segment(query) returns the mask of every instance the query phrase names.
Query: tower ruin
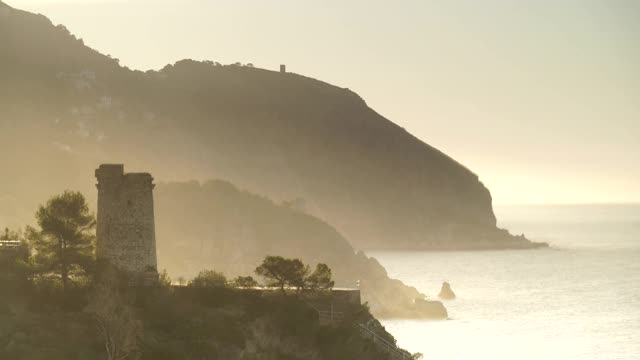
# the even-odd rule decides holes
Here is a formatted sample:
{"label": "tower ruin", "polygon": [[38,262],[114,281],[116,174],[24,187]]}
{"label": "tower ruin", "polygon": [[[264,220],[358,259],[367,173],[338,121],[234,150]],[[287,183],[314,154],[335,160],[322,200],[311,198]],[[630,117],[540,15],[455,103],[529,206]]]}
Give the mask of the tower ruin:
{"label": "tower ruin", "polygon": [[98,182],[97,240],[96,256],[100,259],[106,260],[118,268],[134,273],[140,273],[152,271],[157,272],[157,264],[153,199],[152,191],[154,187],[152,176],[148,173],[124,173],[124,166],[120,164],[103,164],[94,172]]}

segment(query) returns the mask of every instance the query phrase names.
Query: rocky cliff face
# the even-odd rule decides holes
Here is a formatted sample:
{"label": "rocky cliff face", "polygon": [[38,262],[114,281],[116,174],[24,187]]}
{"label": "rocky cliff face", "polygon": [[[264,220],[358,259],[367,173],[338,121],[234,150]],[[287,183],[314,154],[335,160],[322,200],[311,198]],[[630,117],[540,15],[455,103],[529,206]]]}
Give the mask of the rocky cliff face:
{"label": "rocky cliff face", "polygon": [[181,61],[158,71],[140,72],[121,67],[116,60],[90,49],[61,26],[54,26],[45,17],[12,9],[2,3],[0,7],[0,72],[3,82],[0,92],[0,142],[4,153],[13,148],[17,156],[0,157],[0,165],[15,175],[0,178],[3,200],[19,215],[22,207],[33,209],[36,201],[61,188],[90,189],[83,177],[99,163],[110,162],[127,163],[133,169],[148,169],[160,180],[179,180],[221,178],[279,201],[292,200],[304,205],[306,211],[331,223],[358,249],[452,249],[527,248],[534,244],[497,229],[489,192],[475,174],[443,153],[416,138],[374,111],[354,92],[295,74],[286,74],[237,65],[223,66],[210,62]]}

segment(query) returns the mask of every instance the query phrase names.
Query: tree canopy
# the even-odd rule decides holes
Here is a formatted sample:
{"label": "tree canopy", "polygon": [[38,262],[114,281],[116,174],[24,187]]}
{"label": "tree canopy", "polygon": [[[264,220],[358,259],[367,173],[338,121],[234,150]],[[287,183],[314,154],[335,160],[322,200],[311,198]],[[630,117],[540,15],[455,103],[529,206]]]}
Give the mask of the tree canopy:
{"label": "tree canopy", "polygon": [[310,270],[309,266],[304,264],[300,259],[289,259],[279,256],[267,256],[261,265],[256,268],[255,272],[266,279],[267,286],[271,286],[278,287],[284,293],[286,287],[290,287],[295,288],[299,291],[307,289],[312,290],[326,290],[332,288],[334,283],[331,278],[332,276],[331,269],[325,264],[318,264],[313,273],[309,274]]}
{"label": "tree canopy", "polygon": [[36,273],[42,276],[57,278],[61,280],[64,292],[68,288],[69,282],[87,275],[88,269],[92,266],[94,258],[93,254],[95,235],[93,231],[96,224],[95,216],[90,212],[84,196],[80,192],[66,191],[62,194],[51,197],[45,205],[41,205],[36,213],[36,218],[39,228],[27,227],[26,236],[35,251],[33,259]]}
{"label": "tree canopy", "polygon": [[286,286],[299,287],[304,284],[304,278],[307,274],[309,270],[308,266],[304,265],[300,259],[286,259],[280,256],[267,256],[261,265],[256,268],[255,272],[266,279],[267,286],[279,287],[283,293]]}
{"label": "tree canopy", "polygon": [[224,274],[211,270],[201,270],[197,277],[192,280],[188,285],[191,286],[201,288],[221,288],[227,286],[227,280]]}
{"label": "tree canopy", "polygon": [[325,264],[321,263],[317,264],[316,268],[313,273],[308,276],[305,280],[305,287],[311,290],[316,291],[328,290],[334,287],[335,282],[332,279],[332,270]]}
{"label": "tree canopy", "polygon": [[250,288],[255,287],[259,285],[258,283],[253,277],[249,276],[238,276],[237,278],[233,280],[233,286],[239,288]]}

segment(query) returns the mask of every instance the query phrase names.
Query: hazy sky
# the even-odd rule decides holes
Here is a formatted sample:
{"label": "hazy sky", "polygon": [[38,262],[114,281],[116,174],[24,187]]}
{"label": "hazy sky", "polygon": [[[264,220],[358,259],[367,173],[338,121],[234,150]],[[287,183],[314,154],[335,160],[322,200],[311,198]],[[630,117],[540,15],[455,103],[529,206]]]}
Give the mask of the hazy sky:
{"label": "hazy sky", "polygon": [[259,67],[275,69],[283,62],[289,70],[352,89],[361,95],[371,107],[428,143],[434,145],[472,169],[491,190],[496,204],[529,203],[640,202],[640,0],[589,0],[470,0],[466,1],[288,0],[251,1],[175,0],[87,0],[67,1],[45,0],[7,0],[14,7],[45,14],[55,23],[62,23],[93,48],[120,59],[122,64],[137,69],[156,69],[183,58],[208,59],[225,63],[250,62]]}

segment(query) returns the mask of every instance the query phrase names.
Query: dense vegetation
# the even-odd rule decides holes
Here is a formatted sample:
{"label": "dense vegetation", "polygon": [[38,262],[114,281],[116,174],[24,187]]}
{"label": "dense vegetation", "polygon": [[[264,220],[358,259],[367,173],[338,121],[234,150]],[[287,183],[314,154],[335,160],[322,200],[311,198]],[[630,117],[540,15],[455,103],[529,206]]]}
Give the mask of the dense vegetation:
{"label": "dense vegetation", "polygon": [[[130,287],[126,277],[122,277],[105,285],[99,281],[77,287],[65,296],[59,288],[38,287],[33,284],[18,289],[4,278],[0,279],[3,294],[0,298],[0,359],[54,360],[127,359],[173,360],[185,359],[388,359],[387,354],[381,351],[369,340],[362,337],[354,324],[364,322],[376,326],[378,332],[393,340],[371,316],[365,307],[354,307],[344,322],[335,326],[323,326],[319,324],[317,312],[299,297],[272,292],[263,292],[219,286],[191,286],[175,289],[162,284],[143,288]],[[5,294],[8,285],[15,290]]]}
{"label": "dense vegetation", "polygon": [[[157,179],[176,180],[221,178],[279,201],[303,198],[306,211],[330,222],[358,249],[381,248],[410,248],[439,249],[528,247],[530,242],[497,229],[489,192],[471,171],[375,112],[355,92],[295,74],[284,74],[251,67],[184,60],[157,71],[132,71],[119,65],[117,60],[89,48],[62,26],[54,26],[45,17],[15,10],[0,2],[0,77],[4,83],[0,90],[0,142],[3,147],[30,150],[18,157],[0,157],[0,168],[13,170],[13,176],[0,176],[0,200],[10,204],[12,210],[0,209],[0,216],[16,222],[24,222],[36,200],[69,185],[87,193],[93,185],[85,178],[100,162],[125,162],[128,167],[152,172]],[[42,183],[42,173],[47,173],[46,185]]]}
{"label": "dense vegetation", "polygon": [[[279,280],[283,291],[260,291],[245,285],[256,285],[256,281],[246,275],[229,282],[224,275],[216,271],[204,270],[186,286],[173,287],[165,272],[155,284],[144,286],[133,277],[117,270],[106,263],[95,263],[91,231],[94,221],[81,194],[66,192],[52,198],[36,212],[40,229],[30,228],[25,235],[7,230],[0,236],[0,240],[21,240],[21,245],[0,248],[0,359],[54,359],[106,359],[110,360],[147,359],[387,359],[388,355],[362,336],[355,324],[365,323],[389,341],[395,341],[369,313],[366,306],[352,304],[346,313],[345,321],[328,326],[321,326],[318,312],[307,302],[321,300],[331,296],[326,290],[332,288],[331,269],[320,263],[313,272],[299,260],[274,256],[266,258],[254,272],[268,281]],[[295,291],[285,291],[284,286],[297,287]]]}

